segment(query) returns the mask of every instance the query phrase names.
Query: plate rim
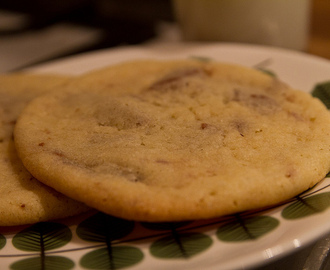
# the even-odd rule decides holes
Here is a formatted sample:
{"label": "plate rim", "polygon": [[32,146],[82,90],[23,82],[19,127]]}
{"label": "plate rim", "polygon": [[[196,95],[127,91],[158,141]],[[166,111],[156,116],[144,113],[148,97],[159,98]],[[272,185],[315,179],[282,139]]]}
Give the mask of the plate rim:
{"label": "plate rim", "polygon": [[[244,50],[258,54],[259,53],[274,53],[281,56],[290,58],[290,61],[295,61],[295,59],[302,59],[323,66],[330,68],[330,61],[321,57],[308,54],[308,53],[294,51],[287,49],[247,44],[225,43],[194,43],[175,44],[171,43],[153,44],[148,44],[140,46],[132,45],[115,48],[108,48],[84,53],[67,57],[52,61],[29,68],[24,70],[27,72],[38,73],[55,73],[78,76],[90,71],[94,70],[97,63],[86,69],[84,69],[83,73],[73,71],[73,74],[67,74],[67,68],[74,67],[78,64],[71,65],[72,62],[77,61],[87,62],[95,58],[99,59],[107,55],[113,56],[118,55],[119,57],[114,57],[114,63],[109,63],[102,65],[96,68],[102,68],[110,64],[114,64],[120,61],[120,56],[126,54],[135,54],[143,52],[149,52],[152,50],[151,56],[156,56],[160,50],[168,50],[174,53],[170,55],[162,55],[160,59],[167,59],[179,54],[181,50],[197,51],[210,50],[229,50],[239,51]],[[305,239],[301,239],[302,245],[295,247],[291,242],[287,242],[285,246],[284,251],[271,258],[265,259],[262,261],[254,259],[249,261],[249,263],[243,267],[257,267],[262,265],[282,258],[295,252],[298,248],[303,247],[322,237],[330,231],[330,228],[325,228],[327,224],[324,224],[323,232],[321,234],[313,230],[313,237],[309,232],[309,237],[305,237]],[[237,263],[231,266],[238,267]],[[64,66],[66,68],[60,68]]]}

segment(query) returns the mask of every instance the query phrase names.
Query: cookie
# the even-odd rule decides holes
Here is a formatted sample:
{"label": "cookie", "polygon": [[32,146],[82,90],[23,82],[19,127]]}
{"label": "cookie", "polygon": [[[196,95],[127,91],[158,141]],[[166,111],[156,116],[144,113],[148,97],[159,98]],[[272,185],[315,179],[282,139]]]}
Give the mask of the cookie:
{"label": "cookie", "polygon": [[321,102],[308,94],[291,88],[274,77],[256,70],[228,64],[194,60],[164,61],[140,60],[121,64],[93,72],[68,85],[67,89],[50,93],[31,102],[20,116],[15,129],[15,143],[23,163],[34,176],[55,189],[73,198],[108,214],[127,219],[143,221],[174,221],[210,218],[278,204],[310,188],[323,179],[330,168],[330,114]]}
{"label": "cookie", "polygon": [[69,78],[57,76],[49,75],[5,74],[7,75],[0,75],[0,177],[1,194],[0,199],[0,226],[9,226],[27,224],[70,216],[87,210],[87,206],[72,200],[39,182],[26,170],[18,157],[14,146],[13,135],[13,131],[16,120],[19,114],[29,101],[35,97],[52,89],[53,87],[61,85],[67,82]]}

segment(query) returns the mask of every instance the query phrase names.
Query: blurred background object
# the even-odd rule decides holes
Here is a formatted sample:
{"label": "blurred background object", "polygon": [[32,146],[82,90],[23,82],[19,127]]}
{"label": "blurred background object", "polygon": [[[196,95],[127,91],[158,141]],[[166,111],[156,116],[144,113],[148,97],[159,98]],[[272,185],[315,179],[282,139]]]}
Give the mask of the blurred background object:
{"label": "blurred background object", "polygon": [[173,21],[172,11],[170,0],[68,0],[64,1],[50,0],[46,1],[42,0],[1,0],[0,5],[0,72],[4,72],[18,70],[31,65],[70,55],[93,50],[123,45],[140,44],[155,37],[158,21]]}
{"label": "blurred background object", "polygon": [[303,51],[307,49],[310,20],[310,8],[311,0],[275,0],[271,1],[259,0],[206,0],[202,1],[198,0],[173,0],[175,14],[182,31],[183,39],[190,41],[211,41],[249,43],[274,46]]}
{"label": "blurred background object", "polygon": [[[114,31],[115,37],[113,38],[118,38],[118,34],[125,41],[126,37],[130,41],[137,42],[153,33],[151,29],[156,20],[172,19],[172,12],[169,0],[72,0],[61,1],[51,0],[46,1],[40,0],[32,0],[28,1],[22,0],[4,0],[0,2],[0,10],[14,13],[24,15],[28,18],[26,25],[19,30],[24,30],[43,27],[61,21],[69,21],[73,23]],[[0,26],[1,34],[7,30]],[[128,29],[132,32],[127,32]]]}
{"label": "blurred background object", "polygon": [[313,0],[311,10],[311,25],[310,38],[308,52],[322,57],[330,59],[330,0]]}
{"label": "blurred background object", "polygon": [[[242,0],[128,0],[73,0],[59,1],[51,0],[47,1],[41,0],[1,0],[0,5],[0,72],[5,72],[18,70],[31,65],[78,53],[124,45],[144,44],[153,41],[164,42],[180,42],[184,40],[177,18],[177,9],[175,3],[186,3],[190,4],[215,2],[219,1],[237,3]],[[301,3],[300,9],[296,10],[291,9],[285,14],[292,15],[292,21],[298,20],[292,14],[299,11],[300,16],[305,13],[308,1],[312,1],[309,11],[310,19],[308,38],[306,48],[307,52],[330,59],[330,0],[289,0]],[[269,1],[259,0],[251,0],[243,2],[260,1],[270,3],[283,3],[284,0]],[[199,25],[207,24],[207,19],[199,20]],[[305,28],[305,21],[302,21],[301,29]],[[189,10],[182,10],[186,17]],[[229,14],[235,20],[240,20]],[[304,33],[299,36],[304,39]],[[282,46],[275,43],[274,46]],[[250,42],[259,42],[251,40]],[[217,40],[207,39],[211,41]]]}

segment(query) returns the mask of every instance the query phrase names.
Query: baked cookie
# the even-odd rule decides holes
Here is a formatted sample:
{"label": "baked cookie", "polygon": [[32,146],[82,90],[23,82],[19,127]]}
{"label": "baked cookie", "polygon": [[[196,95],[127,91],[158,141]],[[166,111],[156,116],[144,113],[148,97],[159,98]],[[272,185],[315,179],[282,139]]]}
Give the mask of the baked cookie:
{"label": "baked cookie", "polygon": [[0,189],[1,193],[0,200],[0,226],[7,226],[27,224],[70,216],[87,210],[86,206],[62,195],[38,181],[29,174],[18,157],[14,146],[13,137],[13,133],[14,125],[19,114],[27,103],[32,99],[37,96],[48,91],[53,87],[58,86],[67,82],[70,78],[48,75],[7,74],[9,75],[0,75],[0,176]]}
{"label": "baked cookie", "polygon": [[66,90],[55,92],[36,99],[26,108],[17,123],[15,130],[15,141],[19,155],[30,172],[44,183],[73,198],[106,213],[128,219],[143,221],[173,221],[209,218],[277,204],[304,191],[323,179],[330,168],[330,116],[323,104],[306,93],[294,90],[277,79],[264,73],[243,67],[219,63],[194,60],[170,61],[146,61],[124,63],[89,74],[71,84]]}

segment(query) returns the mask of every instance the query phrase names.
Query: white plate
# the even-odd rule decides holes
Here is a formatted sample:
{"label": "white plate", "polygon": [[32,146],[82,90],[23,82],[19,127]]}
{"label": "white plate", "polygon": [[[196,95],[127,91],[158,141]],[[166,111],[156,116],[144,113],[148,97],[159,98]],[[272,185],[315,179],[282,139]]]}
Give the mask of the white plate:
{"label": "white plate", "polygon": [[[123,266],[133,269],[242,269],[264,264],[275,259],[280,258],[313,241],[330,231],[330,178],[326,178],[311,191],[282,205],[270,209],[210,220],[192,222],[188,224],[163,224],[162,228],[137,223],[123,224],[118,220],[107,219],[107,227],[102,226],[106,223],[106,216],[93,216],[94,213],[60,221],[16,228],[0,228],[0,255],[2,268],[27,269],[28,263],[35,267],[38,265],[57,264],[58,269],[93,269],[99,265],[101,269],[118,269]],[[296,52],[271,48],[230,44],[164,44],[155,46],[131,47],[100,51],[69,58],[33,68],[30,72],[80,75],[91,70],[123,61],[141,58],[153,58],[162,59],[196,57],[206,57],[225,62],[235,63],[251,67],[260,67],[273,72],[282,80],[303,91],[310,92],[316,84],[330,80],[330,61]],[[112,257],[112,263],[108,261]]]}

